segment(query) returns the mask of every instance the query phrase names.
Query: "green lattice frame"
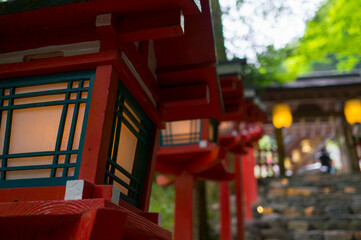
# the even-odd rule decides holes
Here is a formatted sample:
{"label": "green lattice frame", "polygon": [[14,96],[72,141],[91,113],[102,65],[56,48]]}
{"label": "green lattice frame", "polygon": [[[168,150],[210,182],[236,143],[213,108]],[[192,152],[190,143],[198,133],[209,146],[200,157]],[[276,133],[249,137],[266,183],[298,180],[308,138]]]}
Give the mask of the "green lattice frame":
{"label": "green lattice frame", "polygon": [[[111,184],[115,181],[128,190],[128,194],[126,195],[120,192],[120,198],[133,205],[139,208],[141,205],[145,178],[147,171],[152,133],[153,124],[152,122],[140,107],[123,84],[119,80],[112,127],[111,140],[107,160],[107,164],[105,172],[105,177],[104,184]],[[117,150],[120,138],[121,126],[119,123],[124,123],[126,126],[138,139],[137,143],[132,172],[127,172],[126,170],[116,163],[117,155]],[[115,168],[131,180],[129,184],[128,184],[116,176],[115,175]],[[131,112],[124,106],[124,102],[127,103],[140,119],[140,124],[135,118]],[[130,119],[131,123],[123,116],[124,111]],[[131,124],[133,124],[139,129],[138,133]]]}
{"label": "green lattice frame", "polygon": [[[218,140],[218,127],[217,123],[215,119],[200,119],[200,121],[199,128],[196,128],[196,124],[193,122],[191,122],[191,131],[187,137],[185,138],[181,136],[172,133],[171,125],[167,124],[165,129],[161,131],[160,140],[160,146],[162,147],[173,146],[177,146],[197,144],[202,140],[206,140],[210,142],[217,142]],[[208,137],[208,133],[203,132],[209,130],[204,128],[213,128],[213,136],[209,136]],[[185,143],[174,143],[174,139],[180,140],[178,139],[185,140],[186,140]],[[207,135],[206,139],[203,138],[204,135]],[[204,120],[208,122],[205,124]]]}
{"label": "green lattice frame", "polygon": [[[7,111],[6,129],[3,148],[3,153],[0,157],[2,160],[0,171],[0,188],[26,187],[43,186],[57,186],[64,185],[69,180],[78,179],[82,154],[83,145],[90,103],[94,81],[95,70],[84,70],[78,71],[38,76],[27,77],[7,79],[0,80],[0,112]],[[48,106],[53,106],[56,105],[63,105],[63,107],[54,151],[8,154],[9,146],[12,116],[12,111],[15,109]],[[53,156],[53,164],[49,165],[24,166],[12,167],[6,166],[8,158],[36,157],[39,156]],[[51,169],[51,173],[49,178],[6,180],[6,172],[20,170],[33,170],[35,169]],[[45,91],[19,94],[14,94],[15,87],[33,86],[43,84],[58,83],[67,82],[67,89]],[[42,96],[47,95],[53,95],[56,94],[65,94],[65,99],[61,101],[56,101],[26,104],[13,106],[14,99],[18,98]],[[79,148],[76,150],[71,149],[74,138],[76,123],[79,111],[79,104],[86,103],[79,144]],[[67,111],[69,104],[74,104],[74,110],[72,119],[67,147],[65,151],[60,149],[63,136]],[[71,167],[75,167],[74,176],[66,176],[66,170]],[[55,170],[58,168],[63,168],[63,173],[61,177],[55,177]],[[76,163],[70,163],[69,161],[71,154],[77,154]],[[58,164],[59,155],[65,155],[66,157],[63,164]],[[78,88],[72,88],[72,83],[75,81],[79,82]],[[81,94],[87,91],[87,97],[81,100]],[[76,99],[70,99],[70,93],[76,93]],[[83,82],[90,79],[88,87],[84,87]],[[4,95],[5,89],[10,89],[10,95]],[[8,101],[8,105],[4,107],[4,101]]]}

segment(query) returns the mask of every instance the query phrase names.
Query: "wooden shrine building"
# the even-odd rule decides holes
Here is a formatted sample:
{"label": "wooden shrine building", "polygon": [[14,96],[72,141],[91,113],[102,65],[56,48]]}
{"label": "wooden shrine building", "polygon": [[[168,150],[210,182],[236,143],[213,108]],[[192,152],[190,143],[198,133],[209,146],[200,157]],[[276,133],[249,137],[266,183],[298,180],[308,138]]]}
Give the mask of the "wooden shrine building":
{"label": "wooden shrine building", "polygon": [[[313,154],[319,150],[319,145],[327,138],[333,139],[339,146],[342,153],[341,158],[343,167],[341,171],[346,172],[355,171],[359,171],[358,160],[355,150],[355,139],[352,139],[352,131],[357,131],[358,127],[349,125],[346,121],[344,113],[344,103],[349,99],[360,98],[361,94],[361,76],[359,71],[355,71],[351,73],[340,74],[325,72],[316,73],[308,76],[298,78],[295,82],[285,83],[283,86],[279,85],[274,85],[263,89],[259,89],[258,93],[267,105],[269,120],[272,119],[272,107],[276,104],[281,102],[289,105],[293,116],[293,122],[291,127],[283,129],[284,142],[285,146],[285,157],[290,157],[292,161],[292,151],[300,147],[301,141],[306,140],[311,144]],[[264,126],[265,134],[274,135],[274,128],[271,123]],[[295,163],[296,168],[300,168],[305,164],[313,163],[314,159],[310,156],[309,160],[304,163]]]}

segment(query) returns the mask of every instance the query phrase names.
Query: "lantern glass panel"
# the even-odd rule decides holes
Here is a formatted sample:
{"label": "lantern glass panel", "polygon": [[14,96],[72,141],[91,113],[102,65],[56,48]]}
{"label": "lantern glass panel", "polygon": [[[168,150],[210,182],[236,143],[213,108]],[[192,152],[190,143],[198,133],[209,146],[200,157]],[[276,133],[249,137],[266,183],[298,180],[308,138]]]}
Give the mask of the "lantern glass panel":
{"label": "lantern glass panel", "polygon": [[166,128],[161,131],[161,146],[183,145],[186,144],[194,144],[198,143],[201,139],[201,119],[192,120],[176,121],[166,123]]}
{"label": "lantern glass panel", "polygon": [[224,121],[220,123],[218,127],[219,129],[219,133],[221,134],[232,133],[234,130],[234,122],[232,121]]}
{"label": "lantern glass panel", "polygon": [[[0,187],[48,186],[53,185],[64,185],[67,180],[76,179],[79,171],[83,138],[85,133],[86,121],[90,100],[92,83],[94,79],[94,71],[80,71],[60,74],[5,80],[0,81],[0,152],[1,164]],[[73,99],[69,98],[73,94],[77,96]]]}
{"label": "lantern glass panel", "polygon": [[140,206],[143,188],[143,184],[146,172],[149,155],[151,136],[153,125],[151,121],[146,115],[130,94],[123,84],[119,82],[118,90],[113,121],[112,132],[110,147],[108,154],[105,178],[105,184],[111,184],[119,187],[121,192],[120,198],[137,207]]}
{"label": "lantern glass panel", "polygon": [[210,119],[209,122],[208,139],[211,142],[217,142],[218,132],[218,128],[217,123],[215,119]]}
{"label": "lantern glass panel", "polygon": [[[133,166],[137,143],[137,138],[122,122],[120,137],[118,148],[118,155],[116,161],[116,163],[129,173],[131,173],[133,169]],[[120,179],[126,183],[129,184],[131,180],[119,171],[115,169],[115,175]],[[114,184],[120,188],[122,193],[127,194],[128,194],[128,189],[124,187],[120,184],[116,182]]]}

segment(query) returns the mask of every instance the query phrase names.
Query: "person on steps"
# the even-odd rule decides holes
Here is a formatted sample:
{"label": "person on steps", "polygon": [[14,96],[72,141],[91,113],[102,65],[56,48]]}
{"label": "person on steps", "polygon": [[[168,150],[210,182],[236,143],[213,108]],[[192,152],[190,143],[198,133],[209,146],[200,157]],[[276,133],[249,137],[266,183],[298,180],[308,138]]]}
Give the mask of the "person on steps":
{"label": "person on steps", "polygon": [[324,172],[332,173],[332,161],[325,147],[322,147],[321,150],[320,154],[319,159],[321,163],[321,171]]}

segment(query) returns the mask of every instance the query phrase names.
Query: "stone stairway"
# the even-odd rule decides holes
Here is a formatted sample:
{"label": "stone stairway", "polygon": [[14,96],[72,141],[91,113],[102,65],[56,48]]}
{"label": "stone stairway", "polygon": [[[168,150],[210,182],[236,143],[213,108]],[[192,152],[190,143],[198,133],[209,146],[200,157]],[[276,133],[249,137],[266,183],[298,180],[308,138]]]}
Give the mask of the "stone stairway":
{"label": "stone stairway", "polygon": [[[246,240],[253,240],[329,240],[361,240],[361,174],[339,175],[328,175],[321,175],[297,176],[286,178],[262,179],[259,184],[259,204],[254,207],[254,211],[255,219],[246,223]],[[262,214],[257,213],[257,209],[262,212]]]}

